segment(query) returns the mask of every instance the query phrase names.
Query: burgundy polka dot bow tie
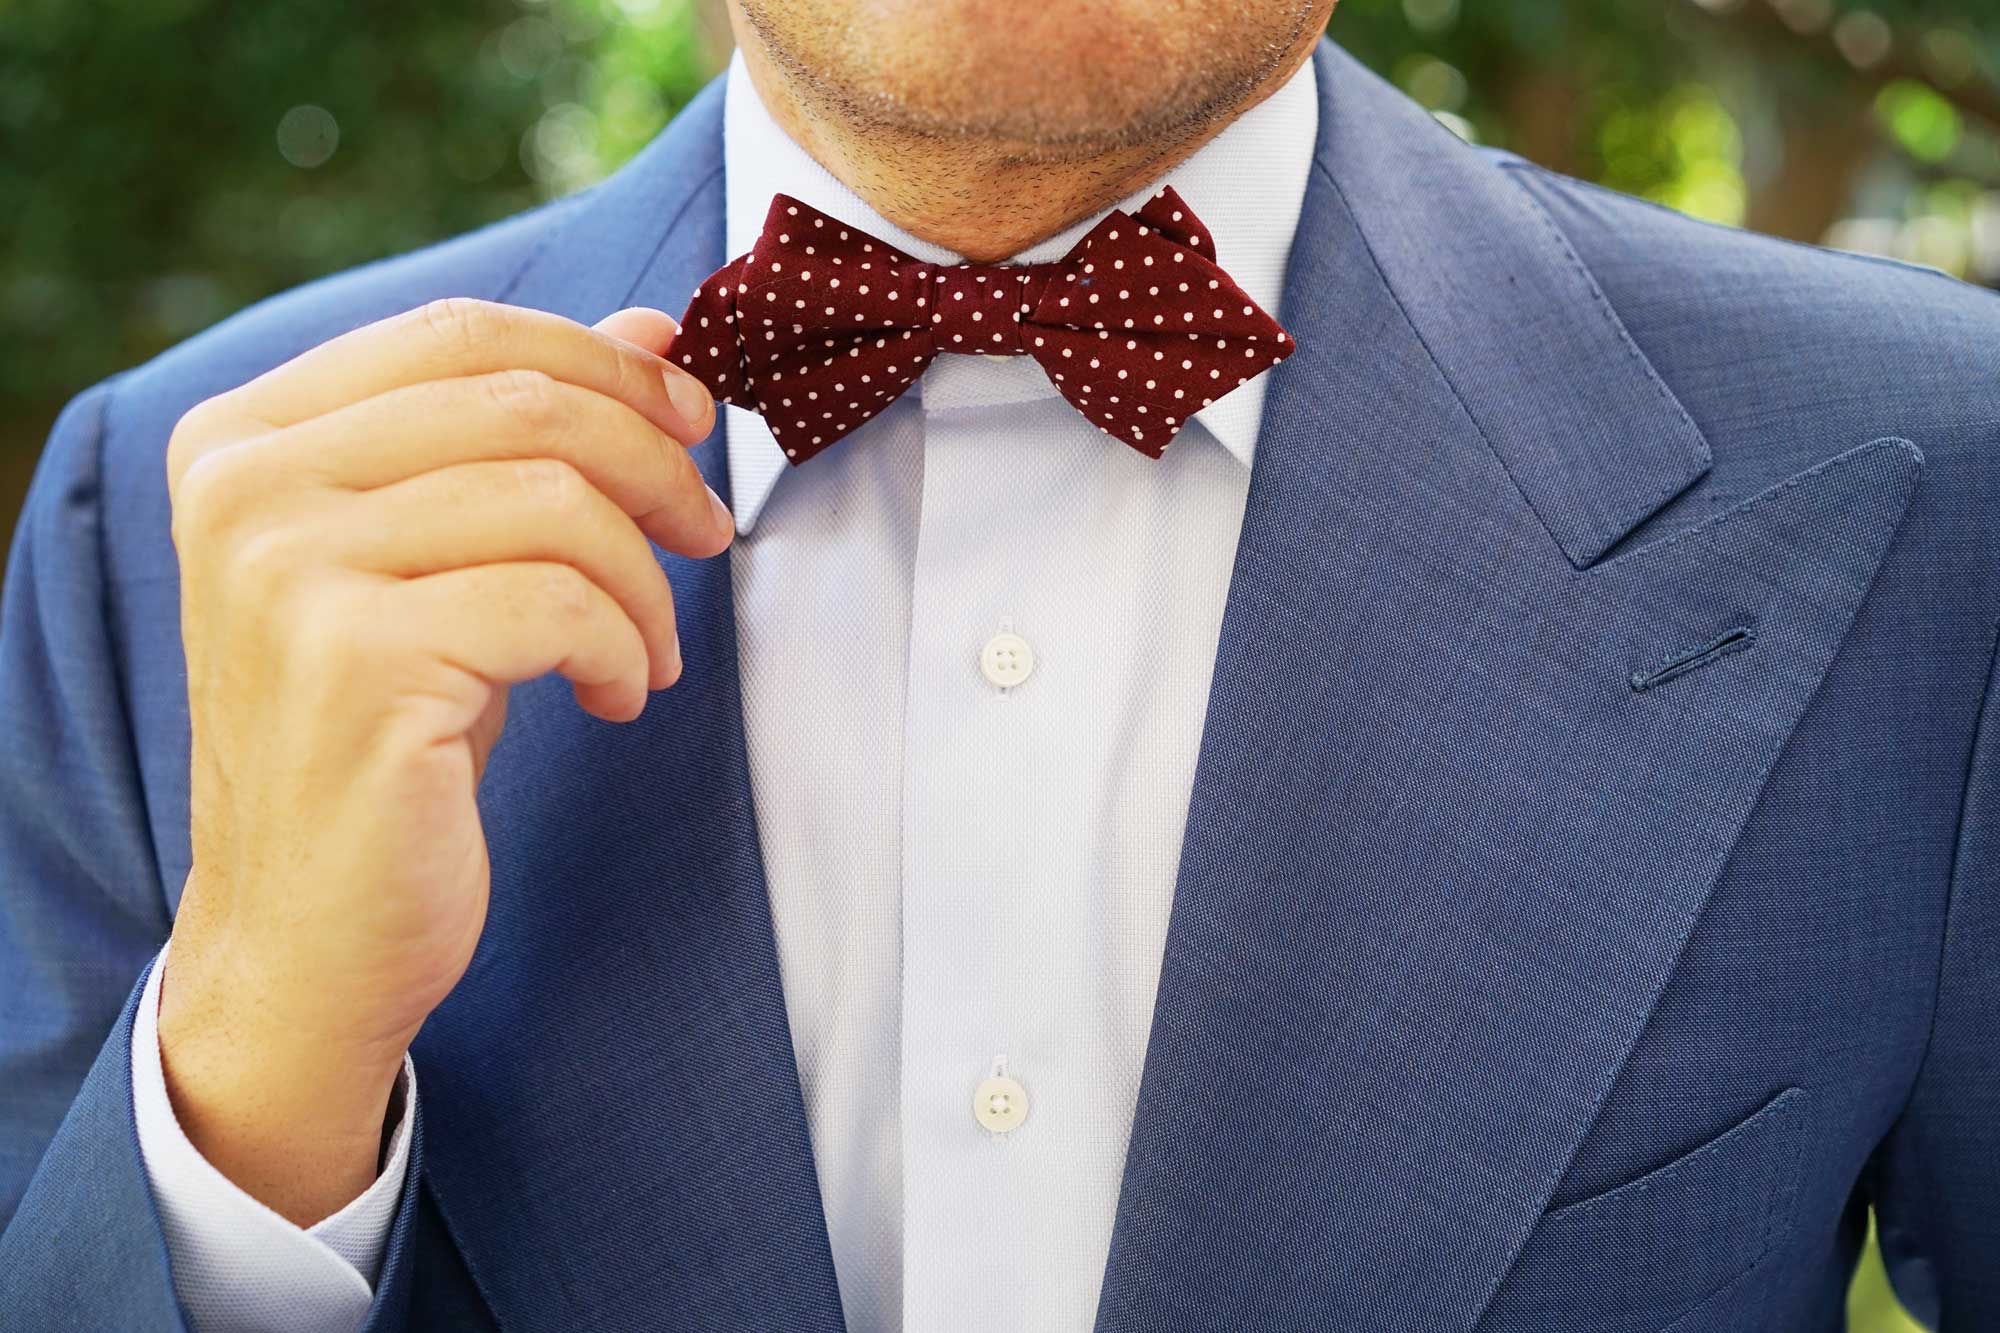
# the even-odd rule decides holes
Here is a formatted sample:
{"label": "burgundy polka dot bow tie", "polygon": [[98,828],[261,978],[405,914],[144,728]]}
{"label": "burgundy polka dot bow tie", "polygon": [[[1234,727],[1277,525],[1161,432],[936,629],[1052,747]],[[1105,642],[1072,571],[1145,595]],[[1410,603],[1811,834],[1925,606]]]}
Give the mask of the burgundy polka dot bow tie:
{"label": "burgundy polka dot bow tie", "polygon": [[913,383],[939,352],[1034,356],[1066,399],[1102,431],[1157,459],[1191,414],[1275,365],[1293,351],[1292,339],[1217,266],[1213,241],[1180,196],[1167,187],[1133,216],[1114,209],[1058,262],[1021,265],[937,265],[917,260],[786,195],[776,195],[754,248],[716,272],[694,293],[671,354],[720,400],[758,410],[793,465],[801,463],[874,417]]}

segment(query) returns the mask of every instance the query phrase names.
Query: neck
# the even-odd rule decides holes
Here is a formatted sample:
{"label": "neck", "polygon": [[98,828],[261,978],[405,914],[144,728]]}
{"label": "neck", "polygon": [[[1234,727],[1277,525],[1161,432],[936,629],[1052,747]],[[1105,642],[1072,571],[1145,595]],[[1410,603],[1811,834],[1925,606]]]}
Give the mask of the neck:
{"label": "neck", "polygon": [[884,123],[829,90],[774,51],[732,5],[732,23],[752,85],[776,122],[811,156],[884,218],[912,234],[976,262],[999,262],[1109,207],[1168,172],[1284,83],[1311,54],[1319,32],[1309,28],[1256,82],[1184,123],[1166,126],[1130,142],[1035,143]]}

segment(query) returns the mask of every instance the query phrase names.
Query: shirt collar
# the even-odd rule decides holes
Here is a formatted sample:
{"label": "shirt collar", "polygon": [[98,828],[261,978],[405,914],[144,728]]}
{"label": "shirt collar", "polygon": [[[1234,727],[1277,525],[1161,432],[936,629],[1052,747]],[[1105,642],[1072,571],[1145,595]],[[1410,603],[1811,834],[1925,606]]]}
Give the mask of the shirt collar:
{"label": "shirt collar", "polygon": [[[1198,213],[1214,239],[1220,263],[1250,298],[1267,311],[1278,313],[1290,251],[1303,203],[1318,127],[1317,62],[1308,60],[1285,84],[1160,178],[1148,182],[1115,206],[1133,212],[1164,185],[1172,185]],[[727,254],[740,255],[754,246],[774,194],[784,193],[858,227],[928,264],[958,263],[962,256],[911,235],[882,217],[802,149],[777,123],[754,90],[739,51],[726,74],[724,124]],[[926,410],[1037,400],[1058,392],[1032,357],[938,356],[919,383]],[[779,477],[789,469],[781,449],[757,414],[724,405],[733,512],[738,532],[749,532]],[[1190,416],[1247,469],[1253,461],[1268,376],[1263,374]],[[1033,263],[1059,259],[1112,209],[1108,208],[1018,253],[1011,262]]]}

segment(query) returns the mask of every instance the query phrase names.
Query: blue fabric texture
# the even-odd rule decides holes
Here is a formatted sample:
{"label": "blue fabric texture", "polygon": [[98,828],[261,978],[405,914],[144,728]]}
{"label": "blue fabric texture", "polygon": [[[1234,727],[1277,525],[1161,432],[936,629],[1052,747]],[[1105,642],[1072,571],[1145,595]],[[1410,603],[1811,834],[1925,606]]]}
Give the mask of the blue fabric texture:
{"label": "blue fabric texture", "polygon": [[[1899,1290],[1938,1329],[2000,1328],[2000,714],[1992,697],[2000,602],[2000,299],[1929,272],[1717,229],[1460,143],[1332,45],[1321,45],[1321,138],[1280,315],[1300,350],[1272,375],[1202,743],[1151,1042],[1098,1317],[1102,1329],[1836,1330],[1870,1204]],[[692,672],[625,728],[583,716],[555,679],[519,688],[480,793],[496,879],[488,928],[470,971],[418,1039],[424,1114],[371,1328],[838,1328],[841,1318],[779,981],[744,754],[728,566],[665,555]],[[723,257],[719,94],[712,87],[627,169],[584,194],[451,243],[281,296],[78,398],[54,433],[15,543],[0,628],[0,1325],[171,1330],[183,1324],[133,1135],[126,1045],[135,983],[167,932],[188,865],[186,691],[161,453],[183,410],[338,332],[438,295],[482,295],[594,320],[626,303],[675,308]],[[727,499],[719,433],[693,455]]]}

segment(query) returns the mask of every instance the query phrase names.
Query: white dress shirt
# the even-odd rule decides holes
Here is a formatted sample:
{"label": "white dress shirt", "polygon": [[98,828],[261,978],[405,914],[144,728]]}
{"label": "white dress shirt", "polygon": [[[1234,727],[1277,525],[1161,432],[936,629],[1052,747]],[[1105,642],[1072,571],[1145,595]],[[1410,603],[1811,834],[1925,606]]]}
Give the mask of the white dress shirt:
{"label": "white dress shirt", "polygon": [[[737,538],[731,552],[746,740],[781,971],[843,1310],[852,1330],[1062,1330],[1093,1324],[1147,1042],[1188,802],[1267,380],[1262,376],[1198,412],[1159,462],[1104,436],[1064,402],[1032,358],[942,355],[904,398],[845,440],[794,469],[755,414],[724,409]],[[362,1322],[404,1168],[402,1134],[376,1186],[342,1213],[303,1232],[233,1188],[181,1136],[163,1090],[149,993],[134,1032],[135,1101],[143,1156],[167,1226],[177,1285],[199,1331],[355,1329]],[[1121,203],[1130,212],[1171,183],[1212,232],[1221,263],[1254,301],[1283,320],[1280,298],[1318,126],[1314,66],[1312,62],[1182,164]],[[932,264],[961,258],[895,228],[816,163],[768,115],[737,57],[726,76],[726,248],[749,250],[774,193],[787,192]],[[1099,219],[1089,218],[1015,256],[1020,263],[1057,259]]]}

